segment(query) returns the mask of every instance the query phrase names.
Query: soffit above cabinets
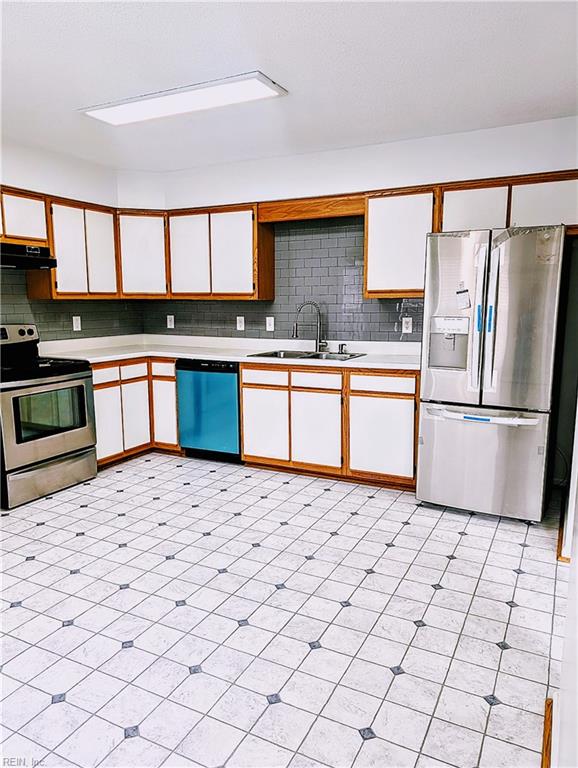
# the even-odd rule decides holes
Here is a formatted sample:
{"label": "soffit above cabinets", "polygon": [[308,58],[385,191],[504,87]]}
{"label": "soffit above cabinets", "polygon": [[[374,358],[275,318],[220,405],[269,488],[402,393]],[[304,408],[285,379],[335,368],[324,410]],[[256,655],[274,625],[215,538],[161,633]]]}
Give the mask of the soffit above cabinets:
{"label": "soffit above cabinets", "polygon": [[[576,4],[564,2],[497,3],[177,3],[140,2],[126,3],[4,3],[3,8],[3,136],[24,145],[41,147],[112,167],[130,170],[167,171],[260,158],[284,156],[537,121],[576,114]],[[224,77],[259,69],[288,90],[286,97],[118,127],[100,124],[77,111],[83,107]]]}

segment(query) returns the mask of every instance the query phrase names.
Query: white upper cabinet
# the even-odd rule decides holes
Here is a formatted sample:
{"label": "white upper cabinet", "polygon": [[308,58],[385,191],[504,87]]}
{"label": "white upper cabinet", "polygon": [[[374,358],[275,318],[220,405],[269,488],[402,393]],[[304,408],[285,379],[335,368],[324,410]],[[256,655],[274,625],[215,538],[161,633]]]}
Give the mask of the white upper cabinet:
{"label": "white upper cabinet", "polygon": [[569,180],[536,184],[513,185],[512,190],[512,196],[510,222],[512,226],[534,226],[563,224],[570,225],[578,224],[578,180]]}
{"label": "white upper cabinet", "polygon": [[84,213],[83,208],[52,204],[52,218],[54,255],[57,260],[56,278],[57,282],[57,292],[62,293],[87,293],[88,289]]}
{"label": "white upper cabinet", "polygon": [[251,294],[254,290],[253,259],[253,210],[240,211],[210,214],[211,242],[212,291],[216,294]]}
{"label": "white upper cabinet", "polygon": [[166,275],[164,225],[164,217],[157,215],[120,215],[120,247],[121,253],[122,287],[124,294],[167,294]]}
{"label": "white upper cabinet", "polygon": [[169,223],[171,275],[171,292],[176,293],[189,294],[210,293],[211,289],[209,230],[209,214],[198,214],[196,215],[170,216]]}
{"label": "white upper cabinet", "polygon": [[3,201],[5,236],[46,240],[47,236],[45,201],[34,198],[24,197],[3,192],[2,197]]}
{"label": "white upper cabinet", "polygon": [[369,198],[367,210],[366,293],[370,294],[393,293],[402,294],[406,291],[424,290],[424,280],[426,236],[432,229],[433,205],[433,193],[424,194],[399,195],[387,197]]}
{"label": "white upper cabinet", "polygon": [[85,213],[86,251],[88,279],[88,288],[90,293],[117,293],[117,282],[115,252],[114,225],[114,218],[112,213],[86,209]]}
{"label": "white upper cabinet", "polygon": [[497,229],[506,227],[508,192],[508,186],[476,189],[445,191],[443,198],[443,232],[482,229]]}

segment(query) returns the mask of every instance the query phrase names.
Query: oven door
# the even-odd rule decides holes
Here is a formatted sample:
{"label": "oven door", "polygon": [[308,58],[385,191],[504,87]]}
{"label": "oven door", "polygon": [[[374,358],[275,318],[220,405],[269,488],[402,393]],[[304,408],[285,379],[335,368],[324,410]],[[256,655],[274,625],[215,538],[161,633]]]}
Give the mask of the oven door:
{"label": "oven door", "polygon": [[96,445],[96,438],[92,381],[91,374],[82,373],[56,382],[43,380],[28,386],[21,386],[0,392],[0,414],[2,429],[2,445],[5,470],[8,471]]}

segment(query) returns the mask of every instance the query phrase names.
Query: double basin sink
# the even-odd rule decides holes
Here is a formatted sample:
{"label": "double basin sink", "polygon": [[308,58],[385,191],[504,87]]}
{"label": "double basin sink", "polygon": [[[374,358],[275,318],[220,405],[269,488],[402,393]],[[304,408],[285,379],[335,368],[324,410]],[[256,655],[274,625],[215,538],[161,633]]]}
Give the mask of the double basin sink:
{"label": "double basin sink", "polygon": [[249,357],[262,357],[282,359],[297,359],[347,361],[354,358],[364,356],[364,353],[345,353],[323,352],[308,352],[289,350],[279,350],[275,351],[250,354]]}

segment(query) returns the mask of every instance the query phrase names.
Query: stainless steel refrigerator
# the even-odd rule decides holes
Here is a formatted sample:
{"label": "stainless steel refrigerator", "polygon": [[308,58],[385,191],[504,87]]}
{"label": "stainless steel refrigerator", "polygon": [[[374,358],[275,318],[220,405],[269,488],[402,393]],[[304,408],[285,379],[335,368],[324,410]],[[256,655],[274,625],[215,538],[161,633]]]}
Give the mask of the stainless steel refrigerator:
{"label": "stainless steel refrigerator", "polygon": [[526,520],[538,520],[542,517],[564,234],[564,226],[431,234],[427,239],[417,483],[416,497],[421,501]]}

